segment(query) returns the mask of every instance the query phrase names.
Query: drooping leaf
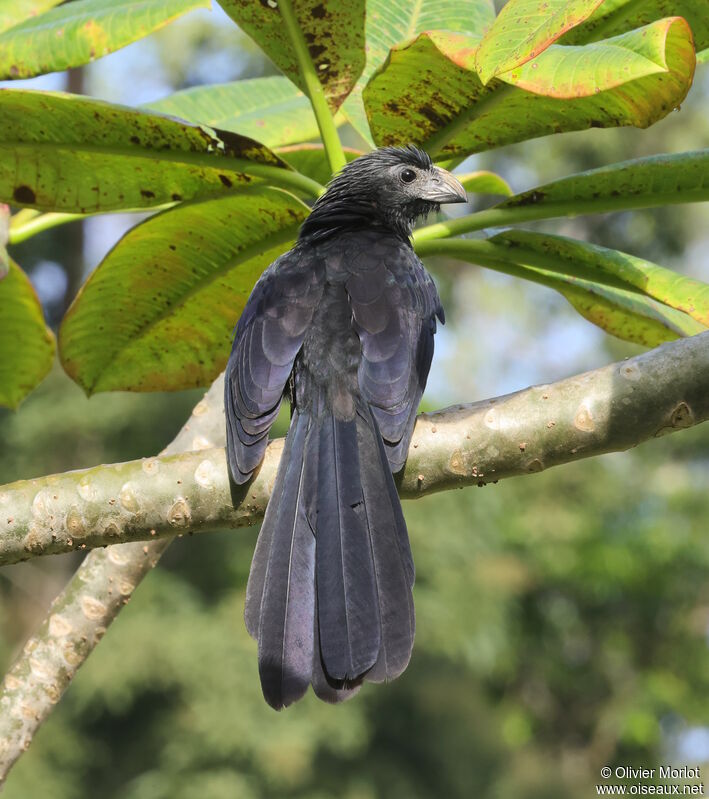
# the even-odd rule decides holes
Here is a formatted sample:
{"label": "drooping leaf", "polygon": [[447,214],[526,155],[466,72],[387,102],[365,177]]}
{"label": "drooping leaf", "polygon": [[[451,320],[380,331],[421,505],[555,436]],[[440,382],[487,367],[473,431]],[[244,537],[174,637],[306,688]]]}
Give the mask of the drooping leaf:
{"label": "drooping leaf", "polygon": [[291,194],[275,189],[255,187],[220,198],[183,204],[154,216],[127,232],[90,277],[66,315],[60,331],[60,352],[65,371],[89,393],[108,390],[174,390],[208,384],[223,368],[228,357],[233,328],[258,276],[293,240],[309,209]]}
{"label": "drooping leaf", "polygon": [[697,53],[697,64],[704,64],[709,63],[709,48],[707,48]]}
{"label": "drooping leaf", "polygon": [[560,236],[520,230],[509,230],[491,237],[490,241],[508,247],[513,260],[525,265],[572,272],[580,266],[598,272],[600,277],[609,276],[619,279],[631,289],[635,288],[663,304],[683,312],[704,326],[709,328],[709,285],[637,257],[615,250]]}
{"label": "drooping leaf", "polygon": [[369,0],[367,4],[366,27],[366,66],[356,86],[342,107],[349,122],[365,140],[374,146],[362,100],[362,90],[375,71],[384,64],[391,48],[397,44],[411,40],[415,36],[427,30],[439,30],[456,31],[480,38],[495,19],[493,0],[469,0],[465,2],[458,0],[414,0]]}
{"label": "drooping leaf", "polygon": [[[332,175],[328,160],[323,146],[315,144],[302,144],[280,148],[275,152],[299,172],[324,185],[331,179]],[[362,152],[351,148],[343,148],[346,160],[349,162],[362,155]]]}
{"label": "drooping leaf", "polygon": [[130,208],[144,208],[227,191],[234,185],[275,173],[287,180],[293,174],[271,150],[247,137],[180,122],[163,116],[68,94],[0,89],[0,201],[49,210],[85,213]]}
{"label": "drooping leaf", "polygon": [[[591,74],[577,75],[575,83],[587,95],[564,100],[545,96],[504,84],[497,78],[484,88],[474,68],[476,45],[468,36],[440,32],[422,34],[410,44],[395,48],[384,68],[374,76],[364,91],[364,100],[374,138],[378,145],[419,143],[440,157],[469,154],[548,134],[594,127],[636,126],[646,127],[662,118],[682,102],[691,84],[695,62],[690,29],[684,20],[676,18],[647,27],[639,49],[645,59],[631,61],[628,53],[621,69],[630,69],[627,81],[597,92],[594,82],[599,66],[589,69]],[[551,47],[535,59],[538,71],[544,74]],[[652,74],[649,64],[654,72],[656,64],[667,63],[666,69]],[[617,56],[614,49],[611,67],[615,72]],[[651,51],[646,48],[645,39],[653,45]]]}
{"label": "drooping leaf", "polygon": [[[694,335],[705,330],[702,325],[678,311],[666,307],[646,297],[621,290],[572,278],[558,278],[559,284],[556,288],[584,318],[615,337],[651,348],[680,337]],[[551,287],[555,278],[549,277]]]}
{"label": "drooping leaf", "polygon": [[55,348],[55,338],[46,326],[40,303],[28,278],[10,258],[7,273],[0,281],[0,405],[15,409],[46,375],[51,367]]}
{"label": "drooping leaf", "polygon": [[[335,0],[300,0],[291,4],[310,57],[331,109],[336,111],[354,86],[365,65],[364,39],[365,0],[349,0],[345,3]],[[218,0],[226,12],[264,51],[280,70],[300,88],[305,91],[306,87],[299,67],[295,48],[284,21],[278,0],[264,0],[260,3],[249,0]]]}
{"label": "drooping leaf", "polygon": [[11,27],[27,19],[40,14],[64,1],[62,0],[0,0],[0,33]]}
{"label": "drooping leaf", "polygon": [[205,124],[215,128],[232,131],[255,139],[273,148],[312,139],[318,136],[318,127],[309,102],[305,95],[285,77],[273,76],[238,81],[230,83],[196,87],[179,92],[145,106],[150,110],[174,116],[198,124]]}
{"label": "drooping leaf", "polygon": [[537,56],[569,30],[590,16],[604,0],[508,0],[482,40],[476,52],[476,70],[483,84],[487,84],[495,76],[526,63]]}
{"label": "drooping leaf", "polygon": [[659,206],[680,203],[709,201],[709,149],[692,152],[653,156],[626,161],[572,175],[513,196],[494,207],[495,212],[513,208],[516,215],[524,215],[525,219],[546,218]]}
{"label": "drooping leaf", "polygon": [[508,196],[512,196],[513,192],[508,183],[499,175],[489,171],[482,170],[463,174],[457,174],[456,176],[468,193],[494,194]]}
{"label": "drooping leaf", "polygon": [[565,46],[553,45],[544,52],[543,56],[505,73],[499,77],[505,82],[543,96],[567,99],[588,96],[595,93],[604,92],[645,77],[669,72],[671,67],[667,59],[667,39],[679,18],[669,18],[647,26],[587,46]]}
{"label": "drooping leaf", "polygon": [[[421,243],[415,248],[420,255],[445,255],[543,285],[560,292],[584,317],[614,336],[650,347],[682,336],[693,335],[706,329],[702,324],[684,313],[637,292],[597,282],[577,274],[569,274],[516,262],[518,252],[495,240],[446,239],[439,241]],[[593,269],[581,265],[577,272],[593,273]]]}
{"label": "drooping leaf", "polygon": [[687,20],[692,30],[697,51],[709,46],[709,4],[702,0],[619,0],[605,0],[588,19],[565,34],[560,43],[567,44],[581,44],[606,38],[640,27],[662,18],[680,16]]}
{"label": "drooping leaf", "polygon": [[26,78],[82,65],[108,54],[152,33],[188,11],[209,6],[209,0],[81,0],[76,0],[19,23],[0,33],[0,79]]}

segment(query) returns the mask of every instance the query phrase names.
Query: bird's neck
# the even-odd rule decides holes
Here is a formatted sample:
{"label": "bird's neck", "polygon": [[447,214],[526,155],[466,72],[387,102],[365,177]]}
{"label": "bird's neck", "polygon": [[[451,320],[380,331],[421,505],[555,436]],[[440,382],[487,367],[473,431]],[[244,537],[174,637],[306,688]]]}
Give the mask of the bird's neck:
{"label": "bird's neck", "polygon": [[408,244],[412,232],[416,217],[430,210],[416,207],[394,208],[387,208],[374,197],[330,197],[325,195],[316,204],[301,228],[300,239],[323,239],[335,234],[362,229],[381,229],[383,233],[393,234]]}

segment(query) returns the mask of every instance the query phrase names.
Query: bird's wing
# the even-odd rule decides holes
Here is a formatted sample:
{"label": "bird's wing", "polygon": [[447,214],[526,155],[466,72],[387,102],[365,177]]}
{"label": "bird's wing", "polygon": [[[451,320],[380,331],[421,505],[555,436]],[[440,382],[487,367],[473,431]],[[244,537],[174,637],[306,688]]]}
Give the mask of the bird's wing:
{"label": "bird's wing", "polygon": [[285,388],[323,289],[324,282],[323,269],[312,254],[305,249],[297,247],[279,258],[266,270],[255,286],[237,324],[232,350],[225,373],[225,405],[227,420],[227,451],[232,477],[237,484],[245,483],[262,459],[267,443],[269,430],[277,415]]}
{"label": "bird's wing", "polygon": [[369,240],[348,265],[349,276],[346,281],[355,327],[362,343],[362,357],[359,369],[359,384],[364,397],[369,402],[385,443],[391,469],[395,472],[402,468],[406,458],[419,402],[425,386],[433,354],[433,339],[436,329],[436,317],[444,321],[443,310],[433,281],[412,249],[395,239]]}

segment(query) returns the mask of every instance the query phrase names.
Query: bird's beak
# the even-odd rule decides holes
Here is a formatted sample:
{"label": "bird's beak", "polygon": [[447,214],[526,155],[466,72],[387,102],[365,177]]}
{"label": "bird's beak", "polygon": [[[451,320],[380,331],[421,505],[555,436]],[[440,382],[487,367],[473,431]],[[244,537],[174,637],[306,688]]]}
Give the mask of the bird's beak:
{"label": "bird's beak", "polygon": [[452,203],[467,202],[467,195],[465,190],[461,183],[449,172],[439,167],[434,167],[432,175],[420,196],[423,199],[438,203]]}

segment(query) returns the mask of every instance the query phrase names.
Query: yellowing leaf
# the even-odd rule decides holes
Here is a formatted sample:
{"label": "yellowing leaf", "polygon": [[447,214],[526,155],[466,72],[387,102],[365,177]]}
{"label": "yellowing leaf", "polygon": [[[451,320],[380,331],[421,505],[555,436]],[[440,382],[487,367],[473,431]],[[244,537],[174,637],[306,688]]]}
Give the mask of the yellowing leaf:
{"label": "yellowing leaf", "polygon": [[487,84],[495,76],[526,63],[543,51],[567,31],[586,19],[604,0],[508,0],[493,24],[484,36],[476,53],[475,63],[478,74],[483,84]]}
{"label": "yellowing leaf", "polygon": [[[418,143],[438,158],[465,155],[544,135],[593,127],[637,126],[646,127],[662,118],[684,100],[693,79],[695,60],[690,29],[682,19],[663,20],[644,29],[645,36],[624,38],[624,47],[591,44],[587,52],[597,54],[596,60],[576,51],[574,57],[584,69],[575,74],[572,91],[581,92],[568,99],[541,94],[555,86],[551,72],[543,66],[546,59],[557,60],[556,54],[547,51],[519,71],[530,87],[535,79],[528,76],[539,72],[544,78],[535,87],[536,93],[495,80],[485,88],[474,69],[478,42],[464,35],[437,31],[423,34],[410,43],[394,49],[384,68],[374,75],[363,94],[373,136],[378,145]],[[613,75],[600,86],[594,85],[598,75]],[[619,82],[619,73],[627,68],[626,79]],[[569,86],[564,84],[564,93],[570,93]]]}

